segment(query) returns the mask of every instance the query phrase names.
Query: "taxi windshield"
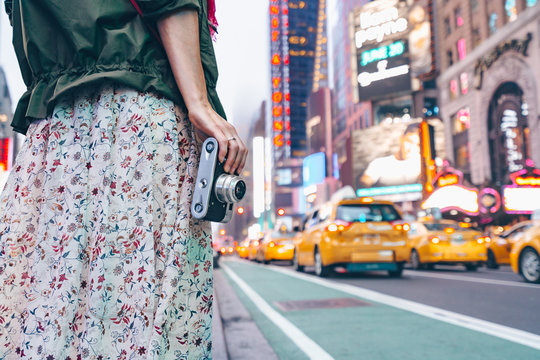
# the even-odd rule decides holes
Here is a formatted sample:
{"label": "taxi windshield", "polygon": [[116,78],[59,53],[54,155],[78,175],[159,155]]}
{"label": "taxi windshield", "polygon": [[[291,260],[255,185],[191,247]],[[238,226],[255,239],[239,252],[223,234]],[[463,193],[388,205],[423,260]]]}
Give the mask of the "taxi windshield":
{"label": "taxi windshield", "polygon": [[399,220],[401,220],[401,217],[394,207],[388,204],[345,204],[337,207],[336,219],[351,222],[379,222],[383,221],[388,222]]}
{"label": "taxi windshield", "polygon": [[424,223],[424,224],[428,231],[444,231],[444,230],[449,228],[455,230],[465,231],[470,230],[468,231],[476,230],[475,228],[471,227],[463,227],[458,224],[459,223],[443,222],[432,222],[428,223]]}

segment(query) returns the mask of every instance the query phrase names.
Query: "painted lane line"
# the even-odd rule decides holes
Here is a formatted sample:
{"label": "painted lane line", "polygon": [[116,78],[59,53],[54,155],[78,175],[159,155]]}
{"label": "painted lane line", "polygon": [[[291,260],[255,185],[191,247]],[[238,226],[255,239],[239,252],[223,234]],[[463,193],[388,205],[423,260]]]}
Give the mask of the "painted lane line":
{"label": "painted lane line", "polygon": [[[380,293],[375,291],[346,284],[336,283],[305,274],[302,274],[274,266],[265,266],[267,269],[293,277],[353,295],[365,299],[421,315],[427,317],[472,330],[490,335],[539,350],[540,350],[540,336],[532,333],[498,324],[423,304]],[[250,265],[253,266],[261,266],[259,265]]]}
{"label": "painted lane line", "polygon": [[457,275],[439,274],[414,271],[407,271],[405,272],[408,276],[415,277],[425,277],[443,279],[460,281],[481,283],[486,284],[507,286],[528,288],[532,288],[540,290],[540,286],[538,285],[522,283],[510,281],[502,280],[487,279],[474,277],[469,277]]}
{"label": "painted lane line", "polygon": [[281,330],[293,342],[311,359],[320,360],[333,360],[333,357],[330,355],[311,339],[284,317],[275,310],[256,292],[232,270],[227,265],[222,263],[220,265],[227,274],[242,290],[245,294],[261,312]]}

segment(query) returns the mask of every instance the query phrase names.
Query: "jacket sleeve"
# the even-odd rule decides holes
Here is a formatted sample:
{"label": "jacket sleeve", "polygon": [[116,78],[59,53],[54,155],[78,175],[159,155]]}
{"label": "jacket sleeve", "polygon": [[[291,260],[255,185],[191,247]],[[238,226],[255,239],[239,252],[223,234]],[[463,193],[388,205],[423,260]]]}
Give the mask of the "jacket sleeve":
{"label": "jacket sleeve", "polygon": [[11,26],[12,24],[13,26],[12,21],[12,9],[13,1],[11,0],[4,0],[5,10],[9,18]]}
{"label": "jacket sleeve", "polygon": [[201,6],[198,0],[137,0],[138,3],[145,18],[152,22],[156,22],[161,17],[172,13],[180,10],[189,9],[197,10],[198,12],[201,10]]}

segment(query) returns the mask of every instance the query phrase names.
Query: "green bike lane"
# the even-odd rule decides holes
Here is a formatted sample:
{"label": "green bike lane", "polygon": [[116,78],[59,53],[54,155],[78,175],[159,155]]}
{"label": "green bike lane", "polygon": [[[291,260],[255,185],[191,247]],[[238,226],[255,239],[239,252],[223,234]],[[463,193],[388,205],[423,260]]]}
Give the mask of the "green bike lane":
{"label": "green bike lane", "polygon": [[[305,359],[309,358],[332,359],[371,359],[375,360],[394,359],[468,359],[540,359],[540,345],[531,347],[520,344],[465,327],[427,317],[407,310],[408,302],[400,308],[374,301],[372,297],[365,298],[328,286],[329,281],[312,281],[282,269],[262,266],[240,261],[227,261],[222,264],[228,279],[238,296],[269,343],[281,359]],[[355,306],[332,308],[317,308],[283,311],[279,304],[285,302],[330,300],[333,299],[353,299],[365,302],[362,306]],[[514,335],[518,338],[524,334],[518,330]],[[481,321],[479,326],[490,327]],[[533,335],[529,343],[538,339]],[[468,319],[457,319],[465,324]]]}

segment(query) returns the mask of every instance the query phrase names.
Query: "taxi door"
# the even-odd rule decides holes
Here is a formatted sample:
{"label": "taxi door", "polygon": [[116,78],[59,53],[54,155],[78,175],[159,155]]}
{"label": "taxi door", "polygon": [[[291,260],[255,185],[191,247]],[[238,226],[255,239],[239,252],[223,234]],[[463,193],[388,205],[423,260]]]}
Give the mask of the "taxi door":
{"label": "taxi door", "polygon": [[299,252],[299,261],[302,265],[306,266],[310,266],[314,265],[314,238],[316,235],[316,225],[318,222],[318,210],[315,210],[306,220],[304,227],[303,235],[303,239],[298,248]]}

